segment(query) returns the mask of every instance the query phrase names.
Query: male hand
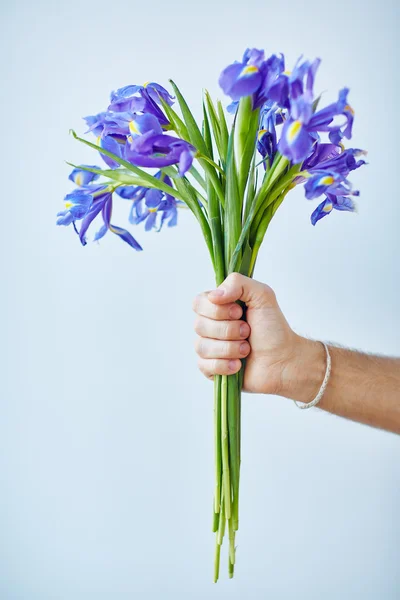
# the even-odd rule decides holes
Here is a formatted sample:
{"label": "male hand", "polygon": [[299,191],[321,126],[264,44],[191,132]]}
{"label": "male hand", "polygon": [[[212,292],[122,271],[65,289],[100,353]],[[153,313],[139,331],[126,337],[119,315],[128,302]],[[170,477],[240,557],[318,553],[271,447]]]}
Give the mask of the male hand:
{"label": "male hand", "polygon": [[[300,337],[291,329],[279,307],[274,292],[269,286],[234,272],[214,291],[199,294],[194,300],[193,308],[196,313],[195,330],[199,337],[196,340],[196,351],[199,356],[199,369],[211,380],[215,374],[227,375],[239,372],[241,365],[240,359],[247,357],[243,390],[256,393],[280,394],[286,370],[297,354]],[[246,322],[241,320],[243,309],[234,301],[242,300],[247,306]]]}

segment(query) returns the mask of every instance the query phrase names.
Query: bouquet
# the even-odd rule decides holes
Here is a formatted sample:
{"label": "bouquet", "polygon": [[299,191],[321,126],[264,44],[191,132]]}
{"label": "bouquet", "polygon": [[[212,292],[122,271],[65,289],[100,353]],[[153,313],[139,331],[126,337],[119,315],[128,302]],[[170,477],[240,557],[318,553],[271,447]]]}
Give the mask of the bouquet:
{"label": "bouquet", "polygon": [[[237,272],[252,277],[259,250],[270,223],[289,191],[303,183],[307,200],[324,197],[310,216],[313,225],[333,211],[355,211],[354,197],[360,194],[352,188],[348,178],[349,173],[364,164],[361,150],[345,147],[342,140],[351,138],[354,112],[347,100],[348,88],[340,90],[337,101],[319,109],[320,97],[314,96],[314,79],[321,60],[308,61],[300,58],[291,72],[286,70],[283,54],[266,57],[261,49],[246,49],[242,59],[231,64],[222,71],[219,81],[222,90],[231,100],[226,112],[221,101],[214,102],[208,92],[204,93],[202,123],[198,124],[179,88],[170,80],[173,95],[157,82],[123,87],[111,93],[110,103],[105,111],[85,118],[88,133],[95,136],[93,142],[72,132],[75,138],[99,153],[106,166],[74,165],[69,178],[77,187],[65,197],[64,210],[58,213],[57,225],[72,225],[84,246],[93,221],[101,221],[92,239],[99,240],[110,231],[139,252],[142,248],[133,233],[113,223],[112,210],[116,197],[130,202],[129,222],[133,225],[144,224],[145,231],[161,231],[164,225],[171,227],[177,224],[179,208],[190,208],[199,224],[207,246],[218,286],[230,273]],[[232,375],[214,377],[215,486],[213,508],[213,530],[216,534],[214,580],[218,581],[221,548],[225,534],[228,539],[228,573],[233,576],[236,557],[235,537],[239,524],[239,511],[241,391],[245,364],[243,359],[240,371]]]}

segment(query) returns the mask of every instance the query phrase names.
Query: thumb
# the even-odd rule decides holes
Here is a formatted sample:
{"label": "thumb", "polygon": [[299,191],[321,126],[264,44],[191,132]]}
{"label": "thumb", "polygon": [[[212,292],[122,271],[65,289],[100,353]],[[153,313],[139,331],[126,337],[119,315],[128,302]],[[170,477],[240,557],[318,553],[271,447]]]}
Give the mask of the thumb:
{"label": "thumb", "polygon": [[241,300],[250,308],[259,308],[270,307],[276,304],[275,294],[269,286],[238,273],[231,273],[217,289],[208,293],[208,298],[212,303],[220,305]]}

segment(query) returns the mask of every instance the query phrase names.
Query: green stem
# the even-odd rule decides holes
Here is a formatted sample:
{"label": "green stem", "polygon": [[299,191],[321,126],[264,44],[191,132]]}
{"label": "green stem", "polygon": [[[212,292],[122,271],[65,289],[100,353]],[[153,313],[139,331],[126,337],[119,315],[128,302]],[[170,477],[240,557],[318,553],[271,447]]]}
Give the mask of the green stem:
{"label": "green stem", "polygon": [[238,378],[236,374],[227,377],[228,391],[228,417],[230,472],[232,491],[232,526],[234,530],[238,530],[238,508],[239,486],[239,472],[240,468],[239,445],[238,437],[239,433],[238,423],[239,419],[238,408],[239,410],[239,397]]}
{"label": "green stem", "polygon": [[224,176],[222,177],[225,177],[225,173],[224,170],[211,159],[204,155],[200,153],[199,152],[196,156],[196,158],[204,160],[212,166]]}
{"label": "green stem", "polygon": [[216,539],[215,553],[214,568],[214,583],[218,583],[217,582],[219,578],[220,562],[220,556],[221,546]]}
{"label": "green stem", "polygon": [[221,375],[214,375],[214,436],[215,458],[215,484],[214,507],[214,512],[219,514],[220,510],[221,487],[222,469],[221,442],[221,434],[220,436],[221,428]]}
{"label": "green stem", "polygon": [[221,507],[219,524],[219,528],[217,534],[217,542],[220,546],[222,545],[225,532],[225,529],[226,521],[224,513],[225,513],[225,499],[224,492],[222,489],[221,496]]}
{"label": "green stem", "polygon": [[228,523],[229,531],[229,561],[233,566],[235,563],[235,531],[233,525],[232,519],[230,519]]}
{"label": "green stem", "polygon": [[225,505],[225,516],[228,521],[231,517],[231,489],[230,478],[229,455],[228,423],[227,417],[227,404],[228,400],[227,396],[228,388],[227,376],[222,376],[221,389],[221,434],[222,456],[222,468],[223,490]]}

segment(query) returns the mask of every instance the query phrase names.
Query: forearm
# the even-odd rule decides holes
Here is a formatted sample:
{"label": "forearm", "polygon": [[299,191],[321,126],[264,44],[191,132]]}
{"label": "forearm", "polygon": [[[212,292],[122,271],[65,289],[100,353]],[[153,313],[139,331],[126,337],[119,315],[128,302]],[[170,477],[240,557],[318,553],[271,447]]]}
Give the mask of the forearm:
{"label": "forearm", "polygon": [[[322,398],[318,405],[321,409],[343,417],[400,434],[400,359],[374,356],[329,345],[332,362],[332,369],[328,385]],[[326,368],[326,357],[324,348],[321,343],[298,337],[297,356],[292,365],[287,367],[282,376],[280,395],[302,402],[309,402],[317,395],[324,377]]]}

